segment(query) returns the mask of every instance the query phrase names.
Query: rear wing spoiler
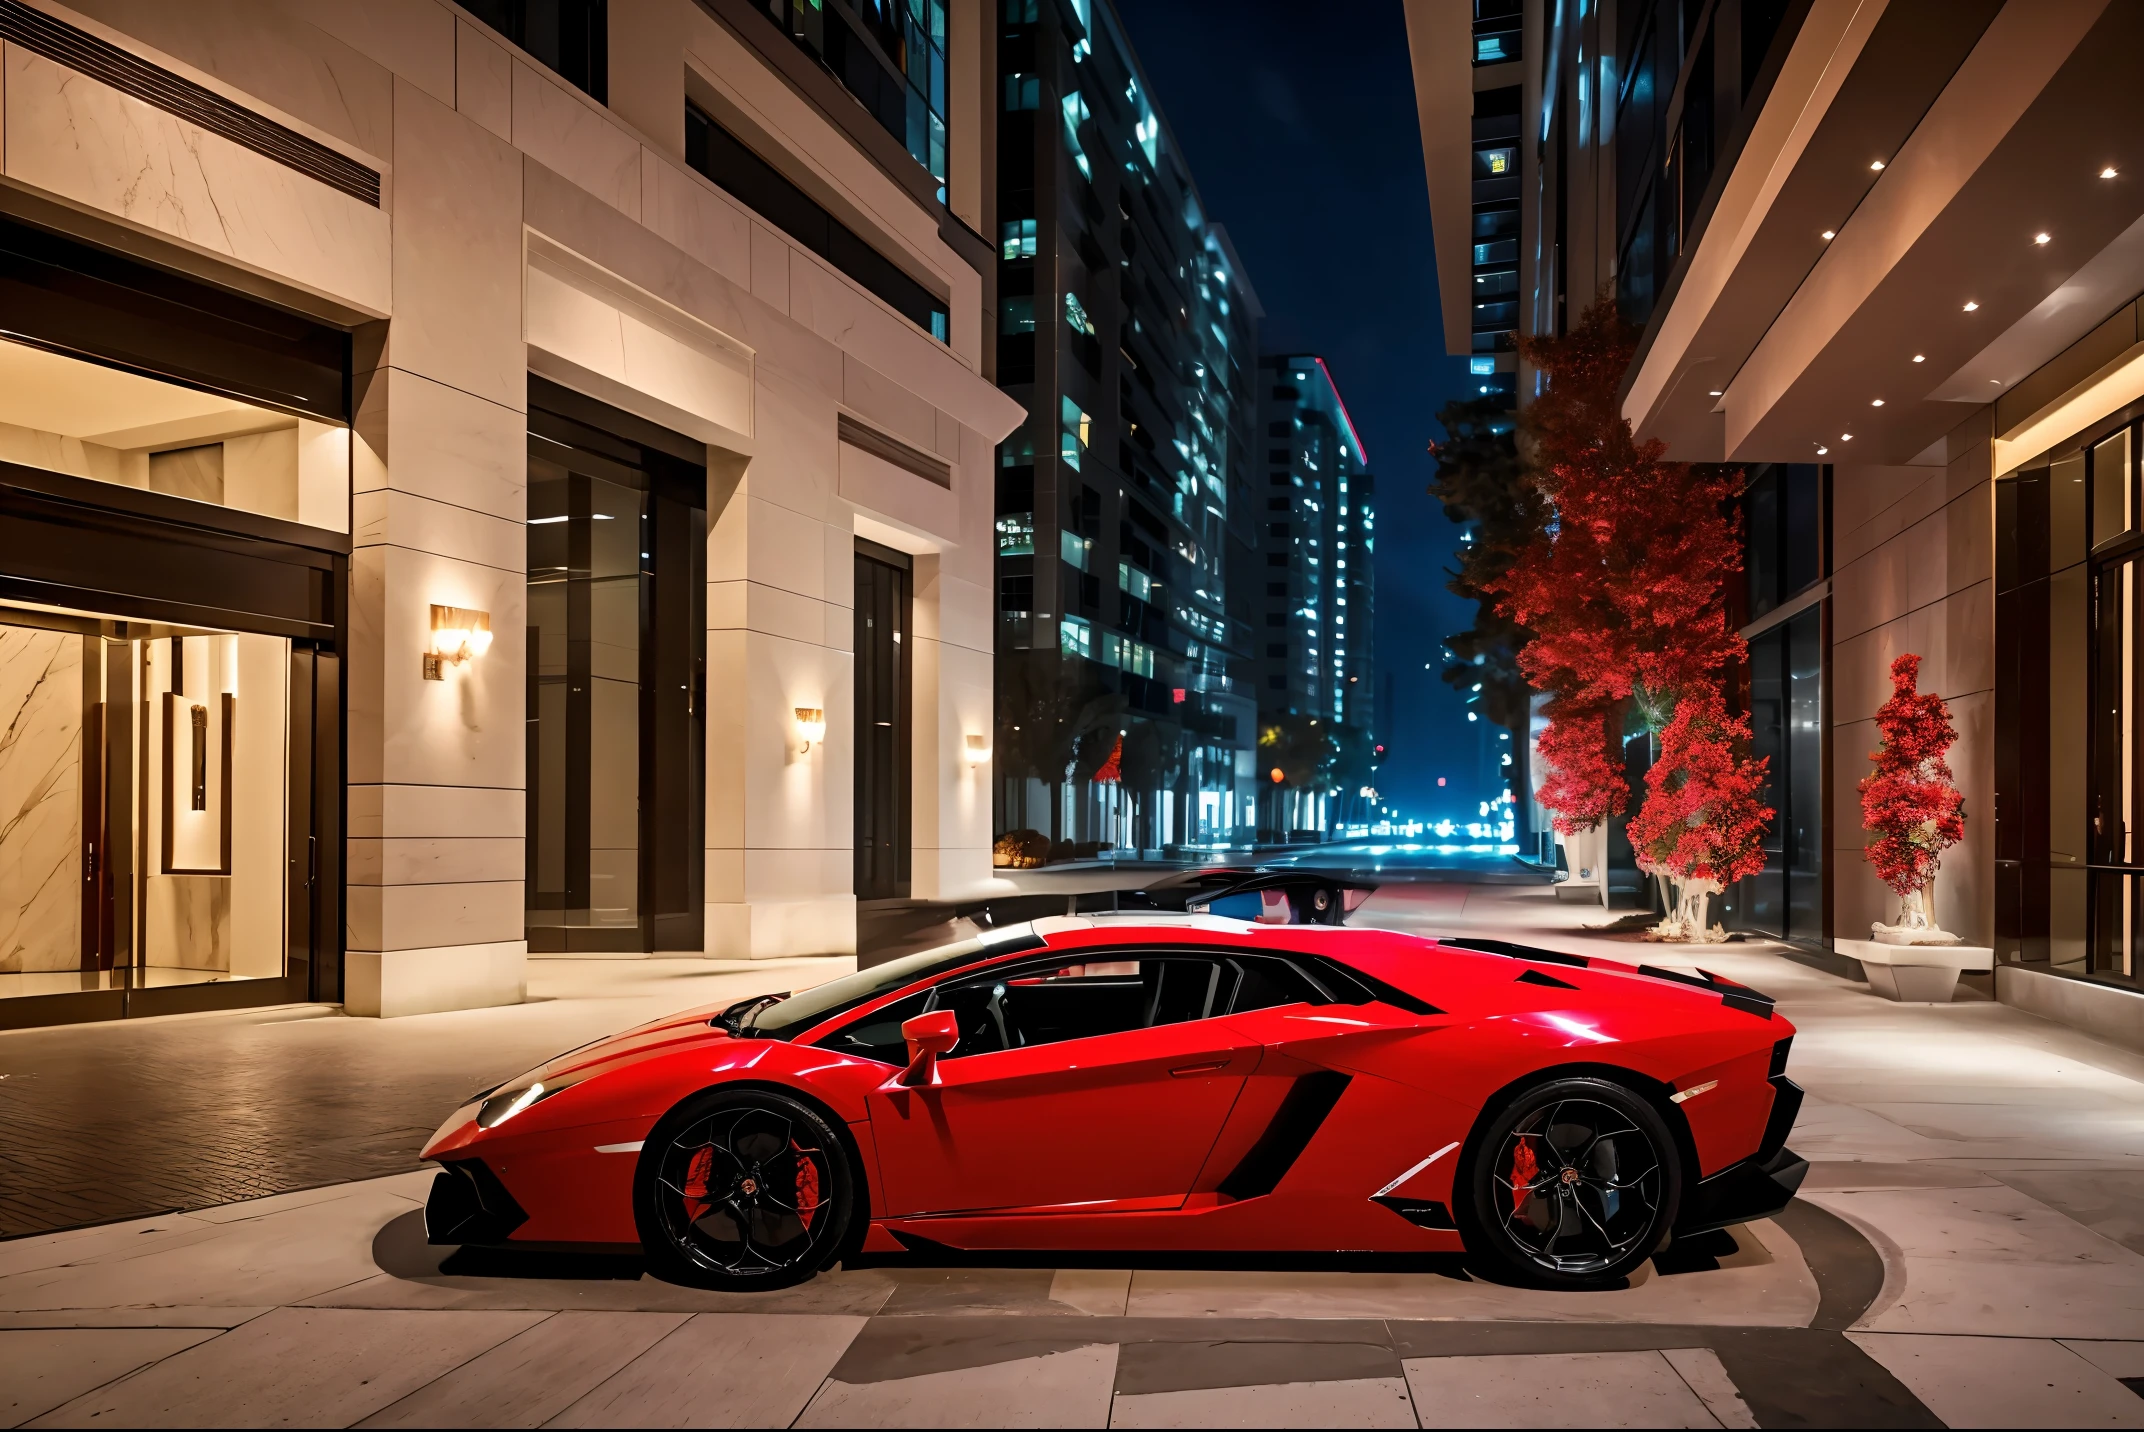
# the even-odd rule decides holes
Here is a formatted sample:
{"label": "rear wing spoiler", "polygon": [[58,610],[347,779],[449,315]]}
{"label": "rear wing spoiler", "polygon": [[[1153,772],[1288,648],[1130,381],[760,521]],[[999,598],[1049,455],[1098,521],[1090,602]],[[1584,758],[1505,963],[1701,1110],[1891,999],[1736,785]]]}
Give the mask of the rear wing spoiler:
{"label": "rear wing spoiler", "polygon": [[1265,923],[1339,925],[1378,887],[1353,875],[1294,868],[1212,867],[1206,869],[1168,873],[1141,888],[1058,894],[1018,895],[959,905],[954,912],[988,928],[1055,916],[1140,912],[1210,914]]}

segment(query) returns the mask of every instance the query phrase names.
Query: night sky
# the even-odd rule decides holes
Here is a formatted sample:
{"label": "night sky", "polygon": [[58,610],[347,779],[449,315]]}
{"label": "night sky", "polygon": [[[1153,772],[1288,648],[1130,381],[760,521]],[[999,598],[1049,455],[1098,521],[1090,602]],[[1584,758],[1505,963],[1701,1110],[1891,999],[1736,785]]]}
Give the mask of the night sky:
{"label": "night sky", "polygon": [[1426,445],[1443,434],[1433,415],[1451,397],[1467,390],[1466,360],[1445,356],[1413,85],[1400,6],[1392,0],[1344,7],[1306,6],[1292,0],[1117,0],[1118,9],[1211,218],[1225,225],[1266,312],[1260,339],[1263,350],[1323,354],[1368,452],[1378,482],[1376,665],[1394,679],[1393,730],[1378,733],[1392,751],[1378,783],[1387,803],[1410,815],[1469,819],[1492,790],[1475,790],[1478,726],[1469,728],[1459,696],[1437,678],[1442,636],[1470,625],[1472,607],[1443,590],[1457,533],[1425,490],[1435,468]]}

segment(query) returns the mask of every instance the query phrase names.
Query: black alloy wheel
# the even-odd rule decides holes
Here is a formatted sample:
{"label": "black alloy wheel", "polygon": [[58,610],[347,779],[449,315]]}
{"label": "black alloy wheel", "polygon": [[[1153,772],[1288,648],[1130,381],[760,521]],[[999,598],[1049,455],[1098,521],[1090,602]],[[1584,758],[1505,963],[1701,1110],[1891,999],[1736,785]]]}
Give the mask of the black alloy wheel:
{"label": "black alloy wheel", "polygon": [[1564,1078],[1523,1091],[1490,1121],[1470,1163],[1466,1239],[1470,1249],[1536,1285],[1573,1289],[1616,1284],[1658,1251],[1674,1222],[1682,1189],[1681,1158],[1664,1119],[1650,1102],[1621,1085],[1599,1078]]}
{"label": "black alloy wheel", "polygon": [[771,1290],[806,1281],[839,1257],[859,1200],[852,1163],[826,1118],[801,1101],[765,1089],[717,1090],[689,1098],[661,1120],[641,1150],[635,1178],[635,1221],[652,1271],[670,1281],[729,1291]]}

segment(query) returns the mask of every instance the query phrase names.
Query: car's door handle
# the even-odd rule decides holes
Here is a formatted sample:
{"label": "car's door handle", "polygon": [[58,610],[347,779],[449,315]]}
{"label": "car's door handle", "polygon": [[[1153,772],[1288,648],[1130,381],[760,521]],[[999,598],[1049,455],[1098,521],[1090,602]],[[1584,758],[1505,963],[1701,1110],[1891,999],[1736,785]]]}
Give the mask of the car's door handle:
{"label": "car's door handle", "polygon": [[1224,1070],[1230,1062],[1227,1058],[1174,1067],[1169,1070],[1170,1076],[1179,1078]]}

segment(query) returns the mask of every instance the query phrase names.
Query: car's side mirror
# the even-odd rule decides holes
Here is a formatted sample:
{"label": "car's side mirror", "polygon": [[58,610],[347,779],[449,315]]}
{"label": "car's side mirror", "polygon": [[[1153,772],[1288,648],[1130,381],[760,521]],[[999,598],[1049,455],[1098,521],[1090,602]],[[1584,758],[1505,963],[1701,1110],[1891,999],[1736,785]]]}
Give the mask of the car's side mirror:
{"label": "car's side mirror", "polygon": [[951,1051],[957,1044],[960,1036],[956,1014],[950,1010],[939,1010],[918,1015],[903,1021],[901,1031],[910,1053],[910,1063],[897,1081],[910,1088],[936,1083],[935,1063],[938,1057]]}

